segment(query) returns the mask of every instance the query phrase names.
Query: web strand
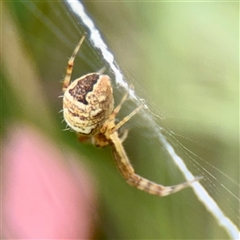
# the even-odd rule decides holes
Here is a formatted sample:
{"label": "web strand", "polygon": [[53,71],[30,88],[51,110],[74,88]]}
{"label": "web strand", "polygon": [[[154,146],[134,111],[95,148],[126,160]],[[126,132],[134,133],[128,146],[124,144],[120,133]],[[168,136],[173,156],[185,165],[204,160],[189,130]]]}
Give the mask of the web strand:
{"label": "web strand", "polygon": [[[101,36],[98,30],[94,24],[92,20],[86,13],[82,4],[78,1],[74,1],[66,0],[66,4],[70,7],[80,22],[85,25],[85,27],[89,32],[89,38],[94,47],[98,48],[101,52],[104,59],[108,64],[114,75],[116,83],[128,91],[129,96],[138,104],[142,102],[140,99],[135,93],[133,89],[129,88],[129,86],[121,72],[119,67],[115,61],[112,53],[108,49]],[[195,194],[197,198],[214,217],[220,226],[223,227],[232,239],[239,239],[239,230],[235,224],[228,218],[220,208],[216,202],[210,196],[204,187],[199,183],[194,183],[192,187]],[[193,175],[188,169],[184,162],[176,153],[174,149],[171,144],[167,141],[165,137],[161,132],[161,127],[157,125],[153,117],[146,111],[143,117],[147,121],[149,125],[157,130],[157,135],[159,140],[163,145],[174,162],[184,176],[186,180],[190,181],[194,179]]]}

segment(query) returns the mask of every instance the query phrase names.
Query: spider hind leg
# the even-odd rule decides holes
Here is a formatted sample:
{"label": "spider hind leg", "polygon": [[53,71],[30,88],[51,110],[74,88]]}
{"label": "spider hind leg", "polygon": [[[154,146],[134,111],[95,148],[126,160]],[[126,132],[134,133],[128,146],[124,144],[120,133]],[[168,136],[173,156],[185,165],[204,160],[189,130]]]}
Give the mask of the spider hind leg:
{"label": "spider hind leg", "polygon": [[129,183],[129,184],[139,189],[147,192],[150,194],[161,196],[161,197],[170,195],[171,194],[178,192],[185,188],[189,187],[192,183],[197,182],[203,178],[201,177],[197,177],[195,178],[191,181],[189,181],[175,185],[171,186],[164,186],[153,182],[138,175],[134,173],[132,176],[125,180]]}
{"label": "spider hind leg", "polygon": [[140,176],[135,173],[134,169],[131,164],[124,149],[122,145],[121,138],[120,140],[116,132],[110,136],[113,144],[113,150],[115,161],[120,172],[124,178],[127,183],[137,188],[150,194],[161,196],[166,196],[177,192],[180,191],[185,188],[189,187],[193,183],[198,181],[202,179],[202,177],[195,177],[192,181],[188,181],[177,185],[169,186],[164,186],[151,181]]}

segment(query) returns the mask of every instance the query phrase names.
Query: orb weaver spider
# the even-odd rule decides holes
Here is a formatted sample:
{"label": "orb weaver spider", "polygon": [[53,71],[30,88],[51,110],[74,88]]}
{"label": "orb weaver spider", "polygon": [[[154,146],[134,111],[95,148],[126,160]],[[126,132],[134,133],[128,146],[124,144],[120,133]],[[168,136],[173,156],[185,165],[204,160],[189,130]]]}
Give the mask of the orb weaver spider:
{"label": "orb weaver spider", "polygon": [[164,186],[151,181],[140,176],[135,173],[122,144],[127,137],[128,133],[127,129],[120,137],[119,128],[132,118],[134,115],[142,109],[143,104],[136,108],[133,112],[116,124],[115,122],[116,116],[127,98],[127,94],[125,94],[118,106],[114,108],[114,102],[113,93],[110,76],[99,73],[93,73],[87,74],[71,82],[71,77],[75,58],[86,36],[83,36],[76,47],[68,62],[65,76],[62,87],[64,93],[63,98],[63,116],[68,126],[76,132],[80,141],[89,141],[99,147],[103,147],[110,145],[113,149],[114,156],[117,167],[127,183],[150,194],[161,196],[166,196],[170,194],[175,193],[189,186],[194,182],[199,181],[199,177],[194,178],[192,181],[188,181],[174,186]]}

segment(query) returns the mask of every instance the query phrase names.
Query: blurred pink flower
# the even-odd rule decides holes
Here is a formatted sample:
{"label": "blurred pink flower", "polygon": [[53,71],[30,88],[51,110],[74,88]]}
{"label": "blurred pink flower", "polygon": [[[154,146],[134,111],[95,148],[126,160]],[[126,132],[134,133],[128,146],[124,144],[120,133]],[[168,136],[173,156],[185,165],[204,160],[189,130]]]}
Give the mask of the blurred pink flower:
{"label": "blurred pink flower", "polygon": [[4,238],[61,239],[91,239],[93,230],[93,217],[95,213],[95,202],[93,186],[90,175],[83,166],[77,163],[77,159],[70,154],[63,148],[60,150],[46,137],[41,134],[37,130],[24,125],[12,127],[10,132],[3,143],[2,168],[2,208],[3,220],[2,229]]}

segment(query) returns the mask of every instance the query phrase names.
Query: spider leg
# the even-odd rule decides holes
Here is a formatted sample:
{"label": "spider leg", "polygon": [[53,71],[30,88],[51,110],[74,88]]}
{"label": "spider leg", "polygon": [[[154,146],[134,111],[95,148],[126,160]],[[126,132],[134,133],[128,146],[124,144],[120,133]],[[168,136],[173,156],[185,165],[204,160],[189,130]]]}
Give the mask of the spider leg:
{"label": "spider leg", "polygon": [[[128,121],[140,110],[145,106],[142,104],[139,106],[131,113],[123,119],[110,130],[110,132],[111,134],[118,130],[118,129]],[[115,108],[111,114],[109,118],[108,122],[110,122],[114,120],[115,121],[116,116],[119,112],[123,104],[126,101],[128,94],[129,93],[125,93],[119,104]],[[125,140],[124,138],[123,142]]]}
{"label": "spider leg", "polygon": [[110,137],[113,143],[115,160],[118,168],[128,184],[137,188],[150,194],[161,196],[166,196],[179,191],[185,188],[190,186],[193,183],[198,181],[203,177],[197,177],[192,180],[193,181],[188,181],[177,185],[169,186],[164,186],[151,181],[140,176],[135,173],[133,168],[121,143],[121,139],[118,138],[117,131],[110,136]]}
{"label": "spider leg", "polygon": [[127,129],[126,128],[123,132],[123,133],[120,134],[119,138],[122,144],[124,141],[125,141],[128,135],[129,130]]}
{"label": "spider leg", "polygon": [[110,117],[114,119],[115,119],[116,116],[119,112],[123,104],[126,100],[128,95],[128,93],[125,93],[120,102],[117,106],[117,108],[116,106],[112,113]]}
{"label": "spider leg", "polygon": [[62,87],[63,92],[65,92],[65,91],[69,85],[70,83],[72,73],[74,64],[74,61],[77,54],[86,36],[84,35],[80,40],[74,51],[72,55],[69,59],[66,71],[66,74],[63,82]]}
{"label": "spider leg", "polygon": [[102,74],[103,74],[106,69],[105,65],[104,67],[103,67],[97,71],[97,73]]}
{"label": "spider leg", "polygon": [[139,111],[145,106],[142,104],[140,105],[132,112],[127,116],[123,118],[120,122],[115,125],[114,128],[111,129],[111,133],[114,133],[116,131],[128,121]]}

